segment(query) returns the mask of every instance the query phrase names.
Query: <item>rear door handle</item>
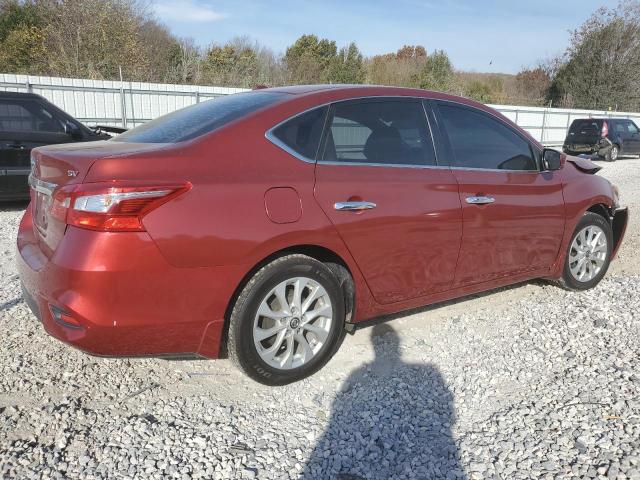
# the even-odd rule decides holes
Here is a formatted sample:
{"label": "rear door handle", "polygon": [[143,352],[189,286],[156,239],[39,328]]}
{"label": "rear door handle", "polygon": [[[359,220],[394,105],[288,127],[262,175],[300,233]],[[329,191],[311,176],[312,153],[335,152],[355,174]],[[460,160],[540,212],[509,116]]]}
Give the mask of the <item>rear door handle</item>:
{"label": "rear door handle", "polygon": [[350,202],[336,202],[334,205],[334,209],[340,211],[359,211],[371,209],[376,208],[376,204],[372,202],[360,201],[352,201]]}
{"label": "rear door handle", "polygon": [[477,205],[490,204],[495,202],[495,198],[487,196],[471,196],[466,198],[466,202],[469,204]]}

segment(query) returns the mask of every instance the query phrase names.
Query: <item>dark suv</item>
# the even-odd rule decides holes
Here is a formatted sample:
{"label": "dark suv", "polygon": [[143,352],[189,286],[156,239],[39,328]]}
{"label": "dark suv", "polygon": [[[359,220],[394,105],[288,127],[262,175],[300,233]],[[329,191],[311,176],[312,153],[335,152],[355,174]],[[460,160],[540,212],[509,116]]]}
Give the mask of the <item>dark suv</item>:
{"label": "dark suv", "polygon": [[20,200],[29,198],[28,177],[30,170],[30,153],[33,148],[44,145],[101,140],[112,138],[108,134],[90,129],[37,94],[10,92],[0,92],[0,200]]}
{"label": "dark suv", "polygon": [[562,149],[566,154],[575,155],[586,154],[590,155],[595,154],[609,161],[615,161],[620,154],[640,154],[640,128],[630,119],[603,119],[589,118],[574,120],[570,127]]}

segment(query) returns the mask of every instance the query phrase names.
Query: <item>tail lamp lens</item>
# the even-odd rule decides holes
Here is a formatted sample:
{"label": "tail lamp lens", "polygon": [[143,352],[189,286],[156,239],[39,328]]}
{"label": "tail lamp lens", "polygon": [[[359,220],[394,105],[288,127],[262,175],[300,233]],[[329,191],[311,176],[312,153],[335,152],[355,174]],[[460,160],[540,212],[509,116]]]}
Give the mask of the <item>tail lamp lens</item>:
{"label": "tail lamp lens", "polygon": [[602,138],[606,138],[608,135],[609,131],[608,122],[604,121],[603,124],[601,136]]}
{"label": "tail lamp lens", "polygon": [[152,186],[146,185],[124,186],[111,183],[107,184],[84,184],[60,188],[54,194],[51,206],[51,215],[59,220],[80,228],[103,231],[145,231],[142,221],[144,216],[161,205],[190,189],[191,184]]}

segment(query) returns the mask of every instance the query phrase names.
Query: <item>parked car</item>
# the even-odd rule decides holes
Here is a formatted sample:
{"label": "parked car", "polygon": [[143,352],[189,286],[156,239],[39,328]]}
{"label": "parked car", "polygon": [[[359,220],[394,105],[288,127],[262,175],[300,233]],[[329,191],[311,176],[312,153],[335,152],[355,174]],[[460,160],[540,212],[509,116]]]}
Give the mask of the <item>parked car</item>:
{"label": "parked car", "polygon": [[628,214],[619,204],[616,188],[596,173],[599,167],[590,161],[549,150],[496,111],[467,99],[422,90],[361,86],[303,86],[246,92],[198,104],[155,120],[108,141],[36,148],[33,152],[32,201],[21,222],[18,235],[18,266],[27,302],[51,335],[92,354],[106,356],[191,356],[214,358],[227,354],[250,376],[264,384],[279,385],[302,379],[321,368],[337,350],[345,334],[363,320],[536,278],[554,279],[570,289],[586,290],[601,281],[623,238]]}
{"label": "parked car", "polygon": [[573,120],[564,143],[563,151],[569,155],[594,154],[609,161],[616,161],[621,154],[640,154],[640,129],[631,119],[604,119],[589,118]]}
{"label": "parked car", "polygon": [[0,200],[21,200],[29,198],[28,176],[30,171],[30,153],[33,148],[43,145],[102,140],[111,138],[107,133],[91,130],[37,94],[9,92],[0,92]]}

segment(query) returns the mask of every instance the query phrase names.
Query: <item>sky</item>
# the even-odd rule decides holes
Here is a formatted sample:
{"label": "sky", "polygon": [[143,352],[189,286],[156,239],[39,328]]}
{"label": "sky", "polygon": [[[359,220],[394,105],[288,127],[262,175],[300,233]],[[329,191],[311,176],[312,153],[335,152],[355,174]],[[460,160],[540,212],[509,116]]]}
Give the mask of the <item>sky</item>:
{"label": "sky", "polygon": [[192,37],[199,45],[206,46],[212,43],[222,43],[237,36],[246,36],[281,53],[302,34],[313,34],[336,41],[339,47],[354,41],[365,55],[392,52],[406,44],[422,44],[430,51],[441,48],[448,53],[456,69],[484,72],[517,73],[521,68],[533,66],[539,61],[562,53],[568,44],[569,31],[577,27],[603,4],[604,0],[402,0],[389,1],[369,0],[235,0],[154,0],[155,15],[175,34],[182,37]]}

